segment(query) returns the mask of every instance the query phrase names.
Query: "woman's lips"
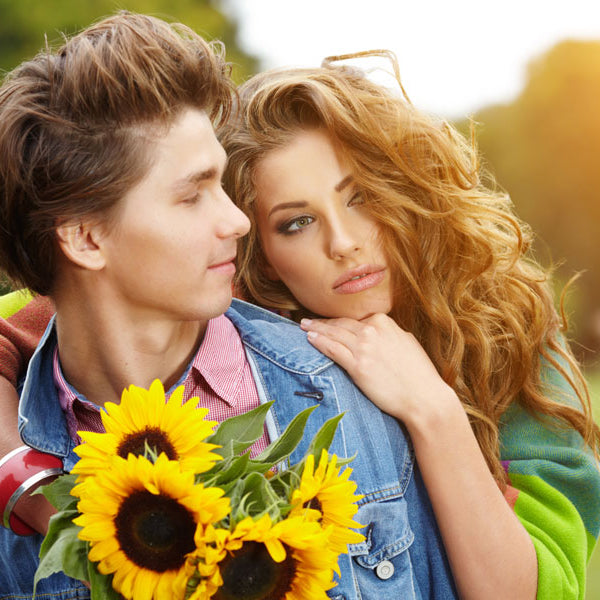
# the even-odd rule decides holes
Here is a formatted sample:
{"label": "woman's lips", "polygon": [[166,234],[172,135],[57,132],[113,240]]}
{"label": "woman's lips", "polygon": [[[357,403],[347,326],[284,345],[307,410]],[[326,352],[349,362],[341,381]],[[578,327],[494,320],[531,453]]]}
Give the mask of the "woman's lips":
{"label": "woman's lips", "polygon": [[350,294],[357,293],[376,286],[382,282],[385,276],[385,272],[386,268],[378,265],[364,265],[357,268],[349,270],[336,280],[333,285],[334,292],[341,294]]}

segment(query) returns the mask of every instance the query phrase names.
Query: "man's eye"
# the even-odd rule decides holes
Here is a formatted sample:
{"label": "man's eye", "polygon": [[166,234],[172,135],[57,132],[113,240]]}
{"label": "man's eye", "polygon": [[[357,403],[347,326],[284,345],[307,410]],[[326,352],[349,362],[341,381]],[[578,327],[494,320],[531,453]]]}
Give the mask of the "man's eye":
{"label": "man's eye", "polygon": [[189,205],[193,205],[197,203],[200,199],[201,195],[199,191],[192,196],[185,198],[182,200],[182,204]]}

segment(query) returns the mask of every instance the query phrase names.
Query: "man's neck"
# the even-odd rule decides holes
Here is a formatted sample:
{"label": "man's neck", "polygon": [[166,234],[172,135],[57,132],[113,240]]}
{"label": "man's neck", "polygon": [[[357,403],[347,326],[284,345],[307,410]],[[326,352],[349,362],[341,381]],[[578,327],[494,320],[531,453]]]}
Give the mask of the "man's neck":
{"label": "man's neck", "polygon": [[57,316],[56,323],[60,361],[65,378],[77,391],[96,404],[102,406],[106,401],[119,402],[123,389],[132,384],[147,388],[156,377],[162,381],[166,389],[175,384],[196,352],[205,333],[207,322],[193,321],[174,321],[129,310],[123,310],[108,303],[92,303],[83,301],[81,296],[77,300],[69,299],[68,303],[56,297]]}

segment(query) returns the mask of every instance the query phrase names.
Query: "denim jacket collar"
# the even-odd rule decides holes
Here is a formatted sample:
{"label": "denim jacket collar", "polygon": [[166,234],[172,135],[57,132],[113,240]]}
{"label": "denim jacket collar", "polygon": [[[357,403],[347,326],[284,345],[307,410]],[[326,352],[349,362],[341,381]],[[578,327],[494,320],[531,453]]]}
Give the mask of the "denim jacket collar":
{"label": "denim jacket collar", "polygon": [[[36,350],[31,358],[20,396],[19,415],[19,428],[23,441],[30,446],[39,450],[59,456],[65,460],[70,454],[74,444],[68,434],[65,417],[60,407],[57,393],[54,385],[53,372],[53,351],[57,343],[57,338],[55,328],[55,316],[50,322]],[[68,459],[65,464],[70,467]],[[47,434],[52,431],[52,435]]]}
{"label": "denim jacket collar", "polygon": [[306,333],[291,321],[272,312],[240,300],[234,298],[231,307],[225,314],[236,326],[245,345],[249,347],[278,366],[292,372],[309,375],[315,375],[332,366],[332,361],[306,342]]}

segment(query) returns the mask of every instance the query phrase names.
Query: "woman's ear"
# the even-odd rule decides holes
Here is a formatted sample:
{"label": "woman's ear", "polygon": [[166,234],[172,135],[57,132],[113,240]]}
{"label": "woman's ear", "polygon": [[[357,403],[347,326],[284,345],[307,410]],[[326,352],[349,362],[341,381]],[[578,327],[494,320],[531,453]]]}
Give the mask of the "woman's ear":
{"label": "woman's ear", "polygon": [[97,223],[90,223],[80,222],[76,223],[70,222],[61,225],[57,227],[56,232],[58,244],[65,257],[76,265],[89,270],[101,270],[105,265],[105,259],[99,242],[103,234],[101,225]]}

